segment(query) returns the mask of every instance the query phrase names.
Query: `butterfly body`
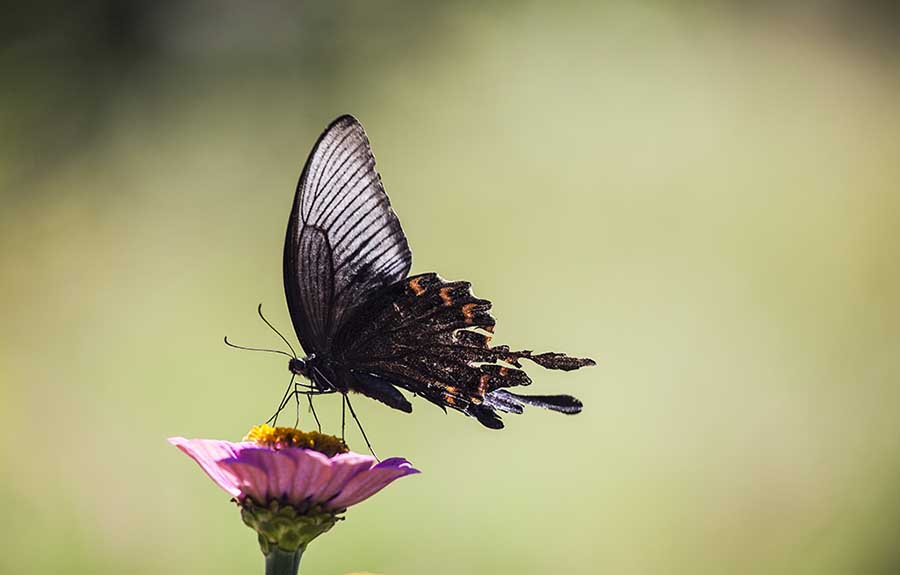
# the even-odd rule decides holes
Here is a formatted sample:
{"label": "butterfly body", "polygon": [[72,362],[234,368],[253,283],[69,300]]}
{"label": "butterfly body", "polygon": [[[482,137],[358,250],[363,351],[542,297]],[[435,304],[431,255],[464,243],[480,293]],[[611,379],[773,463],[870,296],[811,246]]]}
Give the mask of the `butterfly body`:
{"label": "butterfly body", "polygon": [[412,258],[405,235],[384,191],[363,126],[349,115],[334,121],[319,138],[303,168],[287,230],[284,254],[285,292],[293,325],[308,357],[290,360],[289,371],[310,380],[316,393],[359,393],[403,412],[412,412],[412,406],[400,390],[404,389],[442,408],[458,410],[491,428],[503,427],[497,412],[521,413],[526,404],[565,413],[579,413],[582,403],[569,395],[523,396],[507,390],[532,383],[519,360],[526,359],[550,369],[573,370],[595,362],[554,353],[537,354],[489,345],[495,324],[490,301],[473,296],[469,282],[444,280],[433,272],[408,277]]}

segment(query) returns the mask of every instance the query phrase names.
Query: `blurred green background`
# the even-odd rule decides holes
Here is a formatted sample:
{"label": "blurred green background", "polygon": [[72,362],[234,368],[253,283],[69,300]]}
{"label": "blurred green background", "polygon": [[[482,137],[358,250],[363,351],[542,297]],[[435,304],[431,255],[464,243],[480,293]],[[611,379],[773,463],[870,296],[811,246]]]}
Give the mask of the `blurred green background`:
{"label": "blurred green background", "polygon": [[[296,179],[313,141],[333,117],[353,112],[368,129],[386,186],[414,250],[414,269],[472,281],[477,294],[495,301],[498,343],[594,356],[599,366],[570,374],[536,373],[535,391],[576,393],[587,406],[578,418],[530,410],[498,433],[419,401],[410,416],[362,399],[355,404],[381,456],[404,455],[423,471],[348,512],[348,519],[309,548],[303,573],[792,573],[900,573],[900,256],[900,17],[893,2],[731,2],[540,3],[244,2],[22,3],[5,11],[0,48],[0,194],[0,421],[0,482],[4,491],[0,541],[0,573],[259,573],[263,558],[234,506],[189,460],[164,441],[170,435],[238,439],[273,409],[288,378],[284,358],[227,350],[222,335],[250,345],[279,345],[254,314],[259,301],[282,330],[291,331],[281,286],[281,249]],[[326,430],[339,431],[338,399],[318,402]],[[350,446],[365,450],[354,429]]]}

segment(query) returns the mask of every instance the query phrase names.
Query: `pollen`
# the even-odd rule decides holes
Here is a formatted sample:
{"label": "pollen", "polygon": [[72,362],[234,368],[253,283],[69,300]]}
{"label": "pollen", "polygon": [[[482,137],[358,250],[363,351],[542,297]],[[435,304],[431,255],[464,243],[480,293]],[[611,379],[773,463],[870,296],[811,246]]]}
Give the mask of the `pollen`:
{"label": "pollen", "polygon": [[246,441],[251,441],[259,445],[269,447],[277,450],[290,447],[314,450],[330,457],[340,453],[345,453],[350,450],[340,438],[314,431],[305,432],[295,428],[281,427],[273,427],[266,424],[252,427],[244,439]]}

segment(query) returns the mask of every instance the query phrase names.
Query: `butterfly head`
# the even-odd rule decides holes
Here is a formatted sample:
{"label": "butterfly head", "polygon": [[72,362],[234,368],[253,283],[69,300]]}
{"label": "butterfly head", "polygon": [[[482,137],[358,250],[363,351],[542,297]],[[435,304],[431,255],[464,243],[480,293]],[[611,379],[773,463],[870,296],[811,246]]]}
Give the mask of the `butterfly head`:
{"label": "butterfly head", "polygon": [[309,378],[309,368],[310,358],[291,358],[289,361],[289,371],[294,374],[305,378]]}

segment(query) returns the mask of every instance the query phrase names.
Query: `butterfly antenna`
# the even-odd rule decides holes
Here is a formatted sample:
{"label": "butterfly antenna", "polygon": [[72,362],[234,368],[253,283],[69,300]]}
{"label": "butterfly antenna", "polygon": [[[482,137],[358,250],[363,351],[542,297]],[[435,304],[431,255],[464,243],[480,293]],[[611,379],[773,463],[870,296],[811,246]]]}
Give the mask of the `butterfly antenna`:
{"label": "butterfly antenna", "polygon": [[375,453],[368,439],[359,419],[356,415],[348,396],[344,395],[347,407],[349,408],[351,415],[355,421],[370,452],[377,461],[382,462]]}
{"label": "butterfly antenna", "polygon": [[296,352],[290,343],[265,317],[262,312],[262,303],[260,303],[258,307],[258,314],[259,316],[269,328],[273,330],[284,342],[292,352],[294,358],[298,358]]}
{"label": "butterfly antenna", "polygon": [[242,346],[234,344],[228,340],[226,335],[223,342],[230,347],[243,350],[276,353],[286,356],[290,358],[296,358],[296,355],[292,356],[284,351],[271,349]]}

